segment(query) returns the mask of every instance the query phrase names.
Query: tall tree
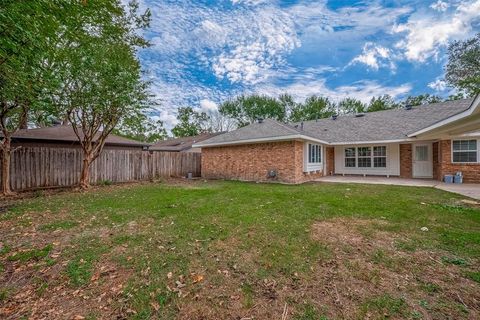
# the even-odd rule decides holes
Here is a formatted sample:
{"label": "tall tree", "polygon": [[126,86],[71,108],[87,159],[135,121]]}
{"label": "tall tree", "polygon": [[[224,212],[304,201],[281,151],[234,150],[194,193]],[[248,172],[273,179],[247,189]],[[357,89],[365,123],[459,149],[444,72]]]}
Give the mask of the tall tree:
{"label": "tall tree", "polygon": [[112,131],[113,133],[127,138],[149,143],[153,143],[167,138],[167,130],[165,129],[163,121],[159,120],[154,120],[150,118],[146,115],[140,115],[137,117],[130,118],[125,121],[121,123]]}
{"label": "tall tree", "polygon": [[473,96],[480,93],[480,32],[473,37],[473,38],[462,41],[455,41],[450,44],[448,48],[448,62],[446,68],[446,73],[445,78],[448,84],[459,90],[464,92],[468,95]]}
{"label": "tall tree", "polygon": [[12,150],[11,141],[12,136],[19,128],[27,128],[28,113],[46,106],[42,102],[42,93],[53,85],[51,75],[44,66],[44,62],[52,53],[51,49],[56,39],[59,24],[62,16],[66,11],[67,2],[55,2],[48,0],[27,1],[3,0],[0,4],[0,133],[0,153],[2,160],[2,170],[1,193],[7,195],[12,193],[9,182],[10,162]]}
{"label": "tall tree", "polygon": [[372,112],[386,110],[392,109],[398,107],[397,103],[394,100],[390,95],[386,94],[378,97],[374,97],[371,99],[367,109],[367,112]]}
{"label": "tall tree", "polygon": [[293,122],[305,121],[312,120],[329,117],[335,114],[335,104],[328,99],[329,98],[314,96],[310,96],[312,97],[307,98],[304,103],[297,104],[291,111],[289,119]]}
{"label": "tall tree", "polygon": [[79,186],[84,189],[90,185],[89,167],[102,152],[106,139],[118,124],[127,121],[128,118],[141,116],[149,97],[147,93],[147,84],[141,80],[141,68],[136,54],[138,48],[147,46],[148,42],[143,39],[139,31],[147,27],[150,20],[150,12],[139,14],[138,2],[130,2],[125,8],[119,0],[78,1],[71,9],[54,60],[50,61],[50,65],[55,71],[61,85],[52,97],[60,115],[65,115],[78,139],[83,151],[83,162]]}
{"label": "tall tree", "polygon": [[277,99],[263,95],[255,95],[246,96],[242,95],[232,100],[228,100],[220,105],[219,110],[220,113],[235,120],[238,127],[242,127],[254,122],[259,118],[269,118],[281,121],[286,121],[287,111],[285,105],[281,104]]}
{"label": "tall tree", "polygon": [[353,98],[348,98],[348,97],[338,102],[338,107],[339,113],[343,114],[360,113],[366,112],[367,106],[361,101],[357,99]]}
{"label": "tall tree", "polygon": [[210,110],[205,112],[205,121],[201,121],[201,131],[210,132],[225,132],[230,131],[236,129],[236,121],[233,119],[224,115],[217,110]]}
{"label": "tall tree", "polygon": [[179,122],[172,130],[172,134],[176,137],[181,137],[194,136],[199,134],[203,132],[204,123],[209,119],[206,114],[202,112],[197,112],[191,107],[182,107],[178,109],[177,119]]}

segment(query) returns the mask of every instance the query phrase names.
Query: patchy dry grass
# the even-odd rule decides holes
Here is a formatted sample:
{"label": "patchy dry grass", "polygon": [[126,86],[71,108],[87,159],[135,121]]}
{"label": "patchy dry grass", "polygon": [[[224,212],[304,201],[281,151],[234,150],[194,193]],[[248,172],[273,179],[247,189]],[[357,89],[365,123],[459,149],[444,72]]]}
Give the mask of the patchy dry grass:
{"label": "patchy dry grass", "polygon": [[[461,197],[434,189],[387,186],[332,184],[308,184],[300,186],[271,185],[233,182],[176,182],[100,187],[85,193],[44,193],[32,199],[16,200],[0,207],[5,208],[0,214],[0,319],[30,318],[143,319],[155,318],[168,319],[357,319],[361,318],[380,319],[472,319],[480,317],[480,211],[474,204],[463,202]],[[425,225],[429,232],[420,231]]]}

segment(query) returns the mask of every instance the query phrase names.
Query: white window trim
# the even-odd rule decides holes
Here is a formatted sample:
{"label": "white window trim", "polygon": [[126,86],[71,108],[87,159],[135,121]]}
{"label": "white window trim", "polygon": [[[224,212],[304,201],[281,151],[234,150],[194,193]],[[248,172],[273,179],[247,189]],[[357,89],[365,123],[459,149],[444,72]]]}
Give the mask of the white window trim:
{"label": "white window trim", "polygon": [[[323,171],[324,167],[324,164],[325,150],[324,146],[320,144],[312,142],[305,142],[304,145],[304,172],[310,172]],[[320,162],[310,162],[309,153],[309,146],[311,145],[317,145],[319,146],[320,154]]]}
{"label": "white window trim", "polygon": [[[467,165],[472,164],[476,164],[480,163],[480,139],[458,138],[456,139],[451,139],[451,159],[450,159],[452,164],[458,164],[463,165],[461,164]],[[470,141],[472,140],[476,140],[477,142],[477,161],[475,162],[455,162],[453,156],[454,155],[453,144],[454,141]]]}
{"label": "white window trim", "polygon": [[[371,170],[380,171],[389,169],[389,149],[387,145],[381,144],[374,144],[372,145],[350,146],[345,146],[343,149],[342,162],[343,160],[343,167],[348,170],[352,170],[356,169],[363,170]],[[374,147],[385,147],[385,151],[386,167],[374,167]],[[371,167],[359,167],[359,158],[369,158],[367,157],[359,157],[358,148],[362,148],[365,147],[369,147],[371,153],[370,157],[371,161]],[[345,148],[355,148],[355,163],[355,167],[347,167],[345,164],[345,159],[349,158],[353,159],[354,157],[345,157]],[[379,157],[381,156],[376,156]]]}

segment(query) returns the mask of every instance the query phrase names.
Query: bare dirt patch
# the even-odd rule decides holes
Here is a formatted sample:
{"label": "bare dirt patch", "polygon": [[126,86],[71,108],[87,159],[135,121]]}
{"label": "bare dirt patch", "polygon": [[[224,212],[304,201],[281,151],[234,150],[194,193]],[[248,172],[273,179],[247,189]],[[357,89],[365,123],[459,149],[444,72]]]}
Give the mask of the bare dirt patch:
{"label": "bare dirt patch", "polygon": [[448,252],[416,250],[412,252],[405,252],[397,249],[395,243],[405,240],[404,236],[381,231],[371,231],[372,224],[386,224],[381,220],[375,221],[342,218],[314,223],[312,230],[312,238],[322,242],[332,249],[334,258],[321,264],[315,273],[316,277],[312,282],[312,289],[316,287],[315,283],[324,283],[321,300],[327,299],[329,314],[334,317],[353,318],[358,317],[377,318],[383,315],[398,318],[468,318],[472,319],[480,317],[480,294],[478,284],[464,277],[462,269],[458,266],[443,263],[442,259]]}

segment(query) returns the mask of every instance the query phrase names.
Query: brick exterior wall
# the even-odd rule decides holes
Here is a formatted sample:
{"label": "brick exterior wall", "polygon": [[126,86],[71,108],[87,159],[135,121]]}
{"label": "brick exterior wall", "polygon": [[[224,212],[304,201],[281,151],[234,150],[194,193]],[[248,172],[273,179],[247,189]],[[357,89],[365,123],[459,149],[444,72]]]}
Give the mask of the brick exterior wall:
{"label": "brick exterior wall", "polygon": [[325,154],[326,164],[326,170],[325,175],[334,175],[335,173],[335,148],[333,147],[326,147],[325,150],[326,156]]}
{"label": "brick exterior wall", "polygon": [[451,150],[451,140],[443,140],[438,143],[438,151],[439,155],[438,172],[437,179],[442,180],[445,174],[454,174],[460,170],[463,174],[465,183],[480,183],[480,163],[462,164],[456,164],[451,162],[452,157]]}
{"label": "brick exterior wall", "polygon": [[412,170],[412,144],[400,144],[400,177],[403,178],[411,178],[413,177]]}
{"label": "brick exterior wall", "polygon": [[440,173],[440,161],[439,142],[434,142],[432,145],[432,155],[433,175],[433,179],[438,180],[442,180],[442,177]]}
{"label": "brick exterior wall", "polygon": [[[286,141],[282,142],[263,143],[231,146],[202,148],[202,177],[209,179],[225,179],[267,182],[274,181],[288,183],[300,183],[313,180],[323,175],[321,172],[308,174],[303,172],[303,162],[304,146],[303,142],[297,141]],[[272,178],[268,177],[268,170],[277,170],[277,178]]]}

